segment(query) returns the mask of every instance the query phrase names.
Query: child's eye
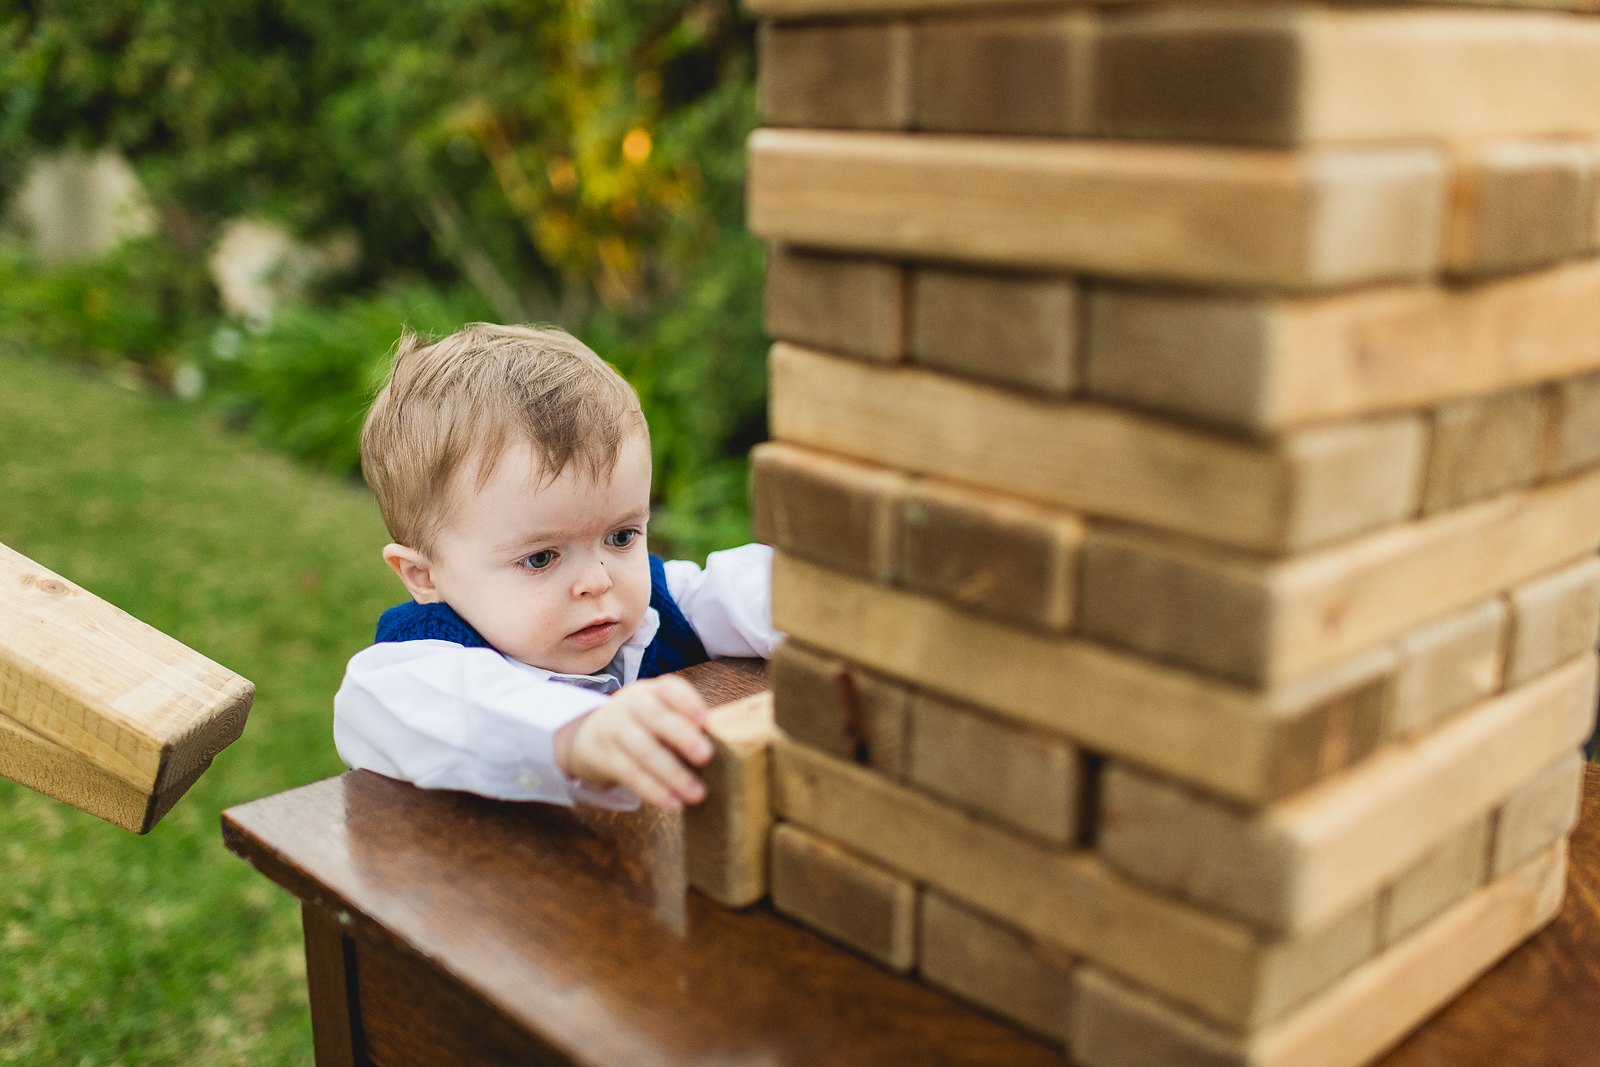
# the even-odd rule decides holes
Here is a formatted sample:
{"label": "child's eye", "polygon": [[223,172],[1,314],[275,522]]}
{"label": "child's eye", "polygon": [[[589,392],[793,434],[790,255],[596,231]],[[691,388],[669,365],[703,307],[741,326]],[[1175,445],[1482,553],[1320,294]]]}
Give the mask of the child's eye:
{"label": "child's eye", "polygon": [[523,557],[519,562],[519,566],[532,570],[542,570],[548,568],[554,561],[557,555],[551,550],[542,550]]}
{"label": "child's eye", "polygon": [[606,543],[612,547],[620,549],[628,548],[640,534],[639,530],[631,528],[625,528],[613,532],[606,538]]}

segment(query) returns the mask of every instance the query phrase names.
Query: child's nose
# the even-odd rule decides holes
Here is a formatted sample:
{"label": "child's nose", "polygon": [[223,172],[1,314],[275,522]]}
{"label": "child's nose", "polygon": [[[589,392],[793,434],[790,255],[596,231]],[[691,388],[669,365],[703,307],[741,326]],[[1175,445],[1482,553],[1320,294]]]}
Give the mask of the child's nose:
{"label": "child's nose", "polygon": [[597,596],[611,589],[612,583],[603,560],[596,556],[587,559],[576,577],[573,591],[576,596]]}

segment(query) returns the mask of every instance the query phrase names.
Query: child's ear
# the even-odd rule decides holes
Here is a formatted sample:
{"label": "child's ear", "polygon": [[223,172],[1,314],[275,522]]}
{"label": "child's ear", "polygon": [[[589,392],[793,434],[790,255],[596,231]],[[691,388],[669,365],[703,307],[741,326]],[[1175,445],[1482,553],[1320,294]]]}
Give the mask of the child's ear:
{"label": "child's ear", "polygon": [[384,561],[398,576],[417,603],[437,603],[440,598],[433,579],[431,562],[418,551],[396,543],[390,543],[384,547],[382,554]]}

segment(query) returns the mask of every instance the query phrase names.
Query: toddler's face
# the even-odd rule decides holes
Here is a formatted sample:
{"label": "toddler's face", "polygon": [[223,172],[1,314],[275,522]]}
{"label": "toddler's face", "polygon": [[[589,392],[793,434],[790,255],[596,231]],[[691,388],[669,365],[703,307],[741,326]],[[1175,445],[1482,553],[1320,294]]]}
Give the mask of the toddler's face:
{"label": "toddler's face", "polygon": [[482,490],[475,490],[473,470],[458,471],[456,511],[437,539],[431,567],[436,593],[498,650],[519,661],[560,673],[589,674],[604,668],[642,621],[651,593],[646,538],[651,480],[650,450],[646,436],[637,433],[624,445],[610,479],[597,483],[570,464],[555,481],[541,485],[540,457],[532,446],[522,442],[509,447]]}

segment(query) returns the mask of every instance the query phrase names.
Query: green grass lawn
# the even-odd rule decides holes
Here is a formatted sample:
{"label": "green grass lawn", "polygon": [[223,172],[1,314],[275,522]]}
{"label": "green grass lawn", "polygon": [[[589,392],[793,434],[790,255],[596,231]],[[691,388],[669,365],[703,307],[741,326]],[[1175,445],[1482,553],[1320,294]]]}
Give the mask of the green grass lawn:
{"label": "green grass lawn", "polygon": [[128,391],[51,364],[0,357],[0,540],[254,681],[258,694],[245,732],[150,835],[137,837],[8,782],[0,781],[0,1065],[268,1065],[312,1062],[298,912],[291,899],[222,847],[218,817],[221,809],[342,771],[331,742],[331,698],[348,655],[365,643],[378,612],[402,593],[376,555],[386,537],[371,500],[359,486],[309,474],[226,431],[212,411]]}

